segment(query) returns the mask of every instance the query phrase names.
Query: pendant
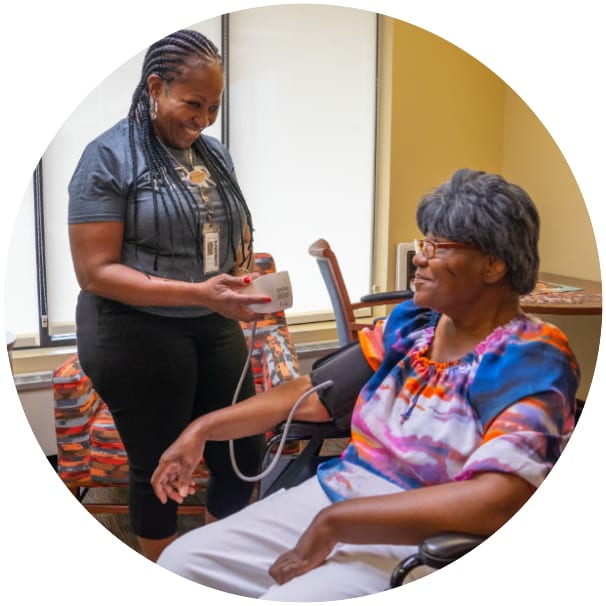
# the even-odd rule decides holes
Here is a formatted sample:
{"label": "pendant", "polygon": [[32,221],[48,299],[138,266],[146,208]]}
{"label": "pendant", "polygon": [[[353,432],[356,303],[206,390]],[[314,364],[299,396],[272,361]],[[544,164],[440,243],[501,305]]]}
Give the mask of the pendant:
{"label": "pendant", "polygon": [[187,176],[187,179],[190,184],[200,187],[203,185],[209,176],[209,172],[205,167],[201,166],[194,166]]}

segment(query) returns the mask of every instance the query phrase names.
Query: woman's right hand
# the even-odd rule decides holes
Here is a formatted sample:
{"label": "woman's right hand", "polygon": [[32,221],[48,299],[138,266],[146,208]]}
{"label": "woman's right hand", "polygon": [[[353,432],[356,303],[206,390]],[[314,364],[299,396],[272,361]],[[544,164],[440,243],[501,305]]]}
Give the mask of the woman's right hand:
{"label": "woman's right hand", "polygon": [[201,461],[206,441],[204,435],[197,426],[197,420],[189,424],[175,441],[162,455],[151,479],[151,485],[158,499],[165,505],[169,498],[181,504],[185,497],[194,493],[193,473],[197,465]]}

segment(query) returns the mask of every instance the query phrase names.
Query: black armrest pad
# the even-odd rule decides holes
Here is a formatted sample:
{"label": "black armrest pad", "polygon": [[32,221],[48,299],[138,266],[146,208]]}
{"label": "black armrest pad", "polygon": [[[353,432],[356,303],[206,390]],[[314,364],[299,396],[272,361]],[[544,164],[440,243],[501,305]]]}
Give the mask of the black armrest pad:
{"label": "black armrest pad", "polygon": [[421,550],[423,562],[427,565],[436,568],[440,568],[454,561],[469,552],[483,542],[487,538],[481,536],[459,533],[443,533],[426,539],[421,546]]}
{"label": "black armrest pad", "polygon": [[399,299],[403,301],[411,298],[415,295],[412,291],[408,290],[402,290],[398,291],[391,291],[376,293],[368,294],[361,297],[359,301],[366,303],[380,303],[383,301],[388,300]]}
{"label": "black armrest pad", "polygon": [[[349,429],[345,430],[337,428],[332,422],[323,423],[302,421],[292,421],[288,429],[288,440],[308,440],[320,430],[324,435],[325,439],[349,437],[350,433]],[[285,428],[285,423],[280,423],[274,430],[275,434],[281,436]]]}

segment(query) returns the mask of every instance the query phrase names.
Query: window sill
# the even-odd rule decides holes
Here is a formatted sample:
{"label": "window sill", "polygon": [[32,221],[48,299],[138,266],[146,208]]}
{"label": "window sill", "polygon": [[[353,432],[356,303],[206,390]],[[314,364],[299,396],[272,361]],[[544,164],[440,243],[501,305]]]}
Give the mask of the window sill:
{"label": "window sill", "polygon": [[[336,334],[335,323],[329,321],[304,324],[288,325],[298,353],[301,358],[314,357],[335,349],[338,345]],[[47,348],[29,348],[12,351],[13,375],[48,372],[52,371],[77,350],[75,345],[68,346]]]}

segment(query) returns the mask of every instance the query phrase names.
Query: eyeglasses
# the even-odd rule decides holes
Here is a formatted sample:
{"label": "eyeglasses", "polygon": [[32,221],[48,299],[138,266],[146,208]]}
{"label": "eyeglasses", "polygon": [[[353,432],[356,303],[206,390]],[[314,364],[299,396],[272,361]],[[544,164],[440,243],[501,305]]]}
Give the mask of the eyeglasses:
{"label": "eyeglasses", "polygon": [[429,240],[422,239],[420,240],[414,240],[414,248],[416,254],[422,254],[428,260],[429,260],[435,257],[437,249],[441,248],[476,249],[477,247],[467,244],[456,242],[436,242]]}

